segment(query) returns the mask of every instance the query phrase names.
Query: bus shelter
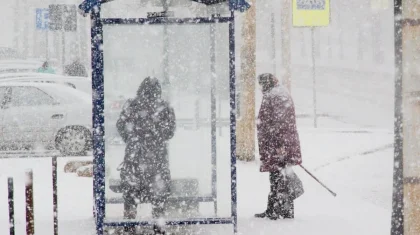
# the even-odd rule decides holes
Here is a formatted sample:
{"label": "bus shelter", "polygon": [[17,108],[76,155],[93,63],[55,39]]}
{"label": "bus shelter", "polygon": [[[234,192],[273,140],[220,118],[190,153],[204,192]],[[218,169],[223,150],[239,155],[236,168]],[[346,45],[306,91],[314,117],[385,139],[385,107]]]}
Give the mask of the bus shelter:
{"label": "bus shelter", "polygon": [[[235,234],[237,230],[236,165],[236,157],[235,50],[235,10],[245,11],[249,6],[245,1],[235,0],[228,1],[220,0],[175,0],[169,1],[147,0],[138,1],[126,0],[86,0],[79,7],[82,14],[91,16],[93,133],[94,177],[94,211],[97,234],[103,234],[106,227],[142,227],[158,226],[162,228],[174,226],[209,224],[233,224]],[[126,212],[127,194],[122,187],[121,168],[129,155],[141,159],[144,154],[127,153],[128,147],[134,140],[140,143],[138,148],[143,149],[143,137],[134,135],[123,139],[117,123],[124,119],[123,111],[133,106],[146,79],[156,79],[161,87],[160,99],[173,110],[175,128],[169,139],[164,141],[169,172],[170,178],[170,192],[164,203],[164,213],[157,217],[152,214],[154,207],[150,200],[138,195],[135,201],[137,205],[135,216],[127,219]],[[142,117],[148,117],[143,111],[135,110],[137,119],[125,127],[136,128],[144,123]],[[161,177],[160,169],[155,169],[154,179]],[[155,180],[152,187],[158,187],[160,181]],[[146,162],[138,169],[148,169]],[[154,115],[160,117],[158,108]],[[227,119],[229,125],[222,125]],[[132,187],[138,187],[135,182]]]}

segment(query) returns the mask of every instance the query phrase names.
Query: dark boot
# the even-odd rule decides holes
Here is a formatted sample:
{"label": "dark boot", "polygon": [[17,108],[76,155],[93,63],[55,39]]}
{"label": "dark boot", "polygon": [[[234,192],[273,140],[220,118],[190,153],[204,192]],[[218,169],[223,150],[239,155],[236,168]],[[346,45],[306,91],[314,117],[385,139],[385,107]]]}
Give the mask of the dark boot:
{"label": "dark boot", "polygon": [[269,216],[271,214],[266,211],[268,210],[264,211],[263,213],[258,213],[254,215],[254,217],[259,218],[265,218]]}
{"label": "dark boot", "polygon": [[278,217],[275,213],[275,203],[276,205],[278,201],[277,194],[277,185],[279,181],[280,172],[271,172],[270,175],[270,192],[268,196],[267,209],[262,213],[261,213],[253,215],[257,218],[269,218],[274,220],[278,218]]}
{"label": "dark boot", "polygon": [[260,213],[253,215],[257,218],[268,218],[272,220],[276,220],[280,218],[278,213],[276,213],[272,210],[267,210],[262,213]]}
{"label": "dark boot", "polygon": [[285,219],[294,219],[294,202],[292,201],[287,201],[281,209],[281,212],[280,216]]}
{"label": "dark boot", "polygon": [[[128,196],[124,202],[124,219],[135,219],[137,214],[137,205],[134,200],[131,200],[132,198]],[[123,230],[124,230],[124,235],[134,235],[136,231],[135,226],[125,226]]]}
{"label": "dark boot", "polygon": [[124,205],[124,219],[135,219],[137,214],[137,205],[134,200],[135,199],[131,200],[133,198],[125,198]]}
{"label": "dark boot", "polygon": [[283,205],[283,204],[277,201],[273,205],[272,213],[270,213],[267,217],[272,220],[282,219],[280,218],[282,218],[281,213],[281,209]]}
{"label": "dark boot", "polygon": [[280,200],[279,202],[274,204],[274,206],[273,213],[267,214],[269,215],[265,216],[272,220],[283,219],[293,219],[294,217],[294,202],[289,200],[285,201]]}
{"label": "dark boot", "polygon": [[154,225],[153,228],[154,234],[159,235],[165,235],[166,233],[160,226],[156,225]]}
{"label": "dark boot", "polygon": [[123,231],[125,232],[122,234],[127,235],[135,235],[136,233],[136,227],[134,226],[124,226]]}
{"label": "dark boot", "polygon": [[260,213],[254,215],[254,217],[259,218],[273,218],[276,216],[273,216],[274,212],[274,209],[275,199],[272,194],[273,193],[270,193],[268,199],[267,205],[267,209],[264,212]]}

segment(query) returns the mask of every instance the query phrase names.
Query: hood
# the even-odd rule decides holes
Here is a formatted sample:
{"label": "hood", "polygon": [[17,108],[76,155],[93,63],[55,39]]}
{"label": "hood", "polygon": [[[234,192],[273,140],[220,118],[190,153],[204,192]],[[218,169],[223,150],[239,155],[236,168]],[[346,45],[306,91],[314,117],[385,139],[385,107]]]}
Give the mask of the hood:
{"label": "hood", "polygon": [[146,77],[143,81],[142,83],[137,91],[137,98],[144,101],[152,102],[156,101],[161,98],[161,96],[162,90],[161,85],[158,79],[153,77]]}
{"label": "hood", "polygon": [[258,76],[258,82],[262,89],[263,93],[266,93],[273,89],[275,87],[279,85],[278,79],[272,74],[268,73],[264,73]]}

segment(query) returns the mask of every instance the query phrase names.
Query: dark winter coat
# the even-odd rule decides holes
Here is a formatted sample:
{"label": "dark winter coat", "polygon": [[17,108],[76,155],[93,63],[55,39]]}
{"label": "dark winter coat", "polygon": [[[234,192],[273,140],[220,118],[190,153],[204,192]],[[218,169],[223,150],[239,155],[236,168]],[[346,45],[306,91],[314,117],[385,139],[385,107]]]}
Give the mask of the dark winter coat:
{"label": "dark winter coat", "polygon": [[136,191],[142,191],[141,197],[150,197],[162,195],[169,193],[170,183],[170,174],[167,145],[167,141],[173,137],[176,127],[174,110],[170,107],[168,103],[160,99],[161,91],[160,85],[157,80],[146,78],[139,88],[136,98],[128,101],[124,107],[117,123],[117,128],[120,135],[126,144],[125,155],[121,173],[122,184],[126,186],[126,190],[132,190],[133,186]]}
{"label": "dark winter coat", "polygon": [[287,165],[297,165],[302,163],[300,143],[296,125],[296,118],[294,104],[290,95],[286,88],[280,85],[276,85],[275,87],[263,93],[263,98],[258,117],[257,126],[258,141],[261,164],[260,172],[272,172],[277,171]]}

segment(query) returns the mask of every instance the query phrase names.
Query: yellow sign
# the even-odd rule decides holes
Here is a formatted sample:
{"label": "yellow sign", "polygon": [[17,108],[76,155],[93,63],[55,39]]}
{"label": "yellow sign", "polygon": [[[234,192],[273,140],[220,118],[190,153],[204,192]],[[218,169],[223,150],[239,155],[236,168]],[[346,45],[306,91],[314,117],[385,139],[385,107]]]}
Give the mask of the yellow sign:
{"label": "yellow sign", "polygon": [[330,0],[293,0],[293,7],[292,5],[293,13],[293,26],[298,27],[311,27],[328,26],[330,22]]}
{"label": "yellow sign", "polygon": [[371,0],[371,9],[375,11],[383,10],[387,10],[389,8],[389,4],[388,0]]}

